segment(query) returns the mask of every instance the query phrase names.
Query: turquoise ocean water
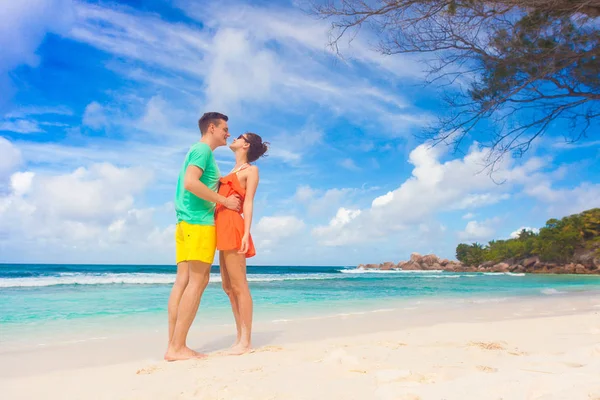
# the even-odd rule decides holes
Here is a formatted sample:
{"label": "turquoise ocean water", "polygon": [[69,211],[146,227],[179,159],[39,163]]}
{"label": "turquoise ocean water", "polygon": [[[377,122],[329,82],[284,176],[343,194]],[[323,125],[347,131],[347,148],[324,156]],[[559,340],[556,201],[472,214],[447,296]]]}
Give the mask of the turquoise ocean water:
{"label": "turquoise ocean water", "polygon": [[[468,298],[490,301],[518,296],[558,296],[576,292],[600,292],[600,276],[507,274],[497,273],[453,273],[438,271],[379,271],[369,272],[350,267],[249,266],[248,275],[255,306],[255,321],[268,321],[307,317],[381,308],[400,303],[415,304],[420,301],[437,300],[449,301]],[[0,323],[3,340],[30,337],[38,337],[55,332],[70,332],[78,330],[103,331],[129,324],[139,327],[147,326],[163,329],[166,325],[166,308],[175,270],[173,266],[127,265],[30,265],[0,264]],[[229,303],[221,288],[218,267],[214,267],[211,273],[211,282],[203,297],[198,318],[202,318],[202,324],[225,324],[233,322]]]}

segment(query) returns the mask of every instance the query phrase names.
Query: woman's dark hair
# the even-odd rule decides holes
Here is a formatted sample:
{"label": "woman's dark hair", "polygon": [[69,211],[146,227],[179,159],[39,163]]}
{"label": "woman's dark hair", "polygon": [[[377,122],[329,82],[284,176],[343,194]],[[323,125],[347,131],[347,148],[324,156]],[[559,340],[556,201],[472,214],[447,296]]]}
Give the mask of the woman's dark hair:
{"label": "woman's dark hair", "polygon": [[268,150],[269,142],[263,142],[261,136],[251,132],[247,132],[243,135],[246,137],[246,141],[249,143],[250,147],[247,154],[248,162],[254,162],[265,154]]}

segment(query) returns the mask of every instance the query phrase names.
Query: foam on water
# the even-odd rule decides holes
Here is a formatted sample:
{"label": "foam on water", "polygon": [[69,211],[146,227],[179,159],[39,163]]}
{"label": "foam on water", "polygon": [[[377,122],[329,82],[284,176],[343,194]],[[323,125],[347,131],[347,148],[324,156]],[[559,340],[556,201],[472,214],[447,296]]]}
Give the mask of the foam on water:
{"label": "foam on water", "polygon": [[441,273],[445,271],[441,270],[403,270],[398,268],[387,270],[371,269],[358,268],[354,269],[343,269],[338,272],[349,274],[390,274],[413,273],[420,274],[437,273]]}
{"label": "foam on water", "polygon": [[0,279],[0,287],[4,288],[19,287],[40,287],[60,285],[91,285],[114,284],[166,284],[173,283],[175,279],[175,275],[142,273],[122,274],[90,274],[64,273],[57,276],[48,276],[17,278],[4,278]]}
{"label": "foam on water", "polygon": [[[59,273],[55,275],[44,276],[9,278],[0,278],[0,288],[39,287],[66,285],[113,285],[117,284],[144,285],[172,284],[175,280],[175,274],[155,273]],[[455,279],[463,276],[474,277],[479,275],[459,275],[445,273],[441,270],[414,271],[392,270],[339,269],[336,273],[262,274],[248,274],[248,282],[271,282],[305,280],[347,279],[354,275],[399,274],[407,274],[429,278],[446,278]],[[222,282],[220,274],[211,272],[210,283],[218,283]]]}
{"label": "foam on water", "polygon": [[521,273],[503,272],[485,272],[484,275],[489,276],[525,276],[525,273]]}
{"label": "foam on water", "polygon": [[[57,276],[44,276],[20,278],[0,278],[0,288],[33,287],[41,287],[63,285],[99,285],[122,284],[137,284],[142,285],[165,284],[172,284],[175,280],[175,274],[134,273],[98,274],[74,273],[62,273]],[[269,275],[261,275],[249,276],[247,281],[256,282],[267,282],[293,280],[315,280],[334,279],[333,273],[329,275],[321,274],[303,274]],[[210,279],[210,283],[218,283],[222,282],[220,274],[211,274]]]}
{"label": "foam on water", "polygon": [[558,290],[553,288],[546,288],[541,290],[541,293],[547,295],[551,295],[564,294],[568,292]]}

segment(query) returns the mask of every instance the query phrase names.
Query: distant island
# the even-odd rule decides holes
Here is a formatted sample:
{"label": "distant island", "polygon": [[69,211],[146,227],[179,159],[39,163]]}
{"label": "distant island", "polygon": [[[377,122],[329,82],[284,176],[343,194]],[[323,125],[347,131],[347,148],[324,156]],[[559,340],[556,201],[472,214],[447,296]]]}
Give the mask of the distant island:
{"label": "distant island", "polygon": [[416,253],[411,254],[410,260],[397,263],[387,262],[380,264],[361,264],[357,268],[387,270],[397,269],[406,270],[439,270],[455,272],[541,273],[548,274],[600,274],[600,208],[594,208],[578,214],[574,214],[560,219],[550,219],[537,233],[523,229],[515,239],[489,241],[487,245],[476,243],[469,244],[461,243],[456,248],[456,261],[440,258],[433,254],[423,255]]}

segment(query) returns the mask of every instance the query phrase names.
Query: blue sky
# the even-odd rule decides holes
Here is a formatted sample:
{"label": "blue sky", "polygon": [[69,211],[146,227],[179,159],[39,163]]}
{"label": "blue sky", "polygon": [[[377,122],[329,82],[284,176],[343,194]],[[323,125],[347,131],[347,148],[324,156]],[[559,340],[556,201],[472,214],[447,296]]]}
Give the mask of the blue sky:
{"label": "blue sky", "polygon": [[[0,19],[0,262],[174,263],[174,212],[172,203],[178,170],[189,146],[199,139],[197,120],[204,111],[221,111],[230,117],[230,131],[236,136],[245,131],[257,132],[272,144],[268,157],[260,160],[261,181],[256,198],[253,228],[258,254],[250,264],[321,265],[350,265],[407,259],[411,252],[433,253],[453,259],[457,243],[506,238],[521,227],[542,227],[548,219],[600,206],[600,140],[592,138],[574,145],[564,146],[560,130],[549,131],[523,159],[503,161],[496,176],[507,181],[501,186],[480,172],[484,152],[477,144],[484,137],[472,136],[464,155],[442,146],[431,148],[414,138],[443,108],[440,89],[423,86],[423,67],[414,56],[383,56],[372,50],[374,42],[367,32],[341,47],[343,60],[328,49],[328,22],[312,19],[291,2],[228,2],[162,1],[92,2],[61,0],[30,0],[3,5]],[[234,165],[230,150],[220,147],[215,153],[223,174]]]}

